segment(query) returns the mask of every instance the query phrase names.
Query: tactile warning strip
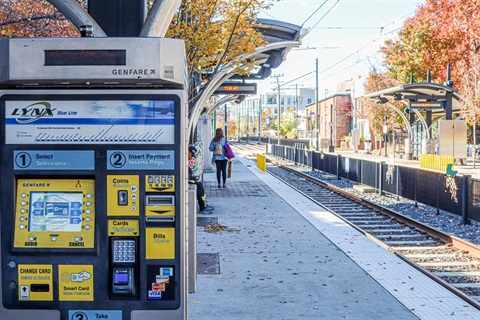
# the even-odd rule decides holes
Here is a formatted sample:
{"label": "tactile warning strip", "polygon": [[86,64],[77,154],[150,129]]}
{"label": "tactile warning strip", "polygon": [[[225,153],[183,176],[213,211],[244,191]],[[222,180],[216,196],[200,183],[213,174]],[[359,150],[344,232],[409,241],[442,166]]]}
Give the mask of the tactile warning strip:
{"label": "tactile warning strip", "polygon": [[255,181],[227,181],[227,188],[218,188],[217,183],[209,181],[206,181],[204,184],[207,195],[207,199],[209,197],[267,197],[273,194],[273,191],[265,184],[261,182]]}

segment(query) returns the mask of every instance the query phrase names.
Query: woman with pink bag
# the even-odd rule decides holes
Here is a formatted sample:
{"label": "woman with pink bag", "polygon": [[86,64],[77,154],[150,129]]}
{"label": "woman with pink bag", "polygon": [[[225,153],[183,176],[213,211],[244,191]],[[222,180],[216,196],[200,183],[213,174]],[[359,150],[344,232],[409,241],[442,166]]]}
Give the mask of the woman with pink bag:
{"label": "woman with pink bag", "polygon": [[228,159],[226,155],[226,151],[225,146],[228,145],[228,142],[224,135],[222,128],[216,128],[215,135],[210,143],[209,150],[213,152],[213,160],[216,165],[216,176],[218,185],[218,189],[222,187],[221,181],[223,180],[223,188],[227,187],[226,183],[227,175],[227,165]]}

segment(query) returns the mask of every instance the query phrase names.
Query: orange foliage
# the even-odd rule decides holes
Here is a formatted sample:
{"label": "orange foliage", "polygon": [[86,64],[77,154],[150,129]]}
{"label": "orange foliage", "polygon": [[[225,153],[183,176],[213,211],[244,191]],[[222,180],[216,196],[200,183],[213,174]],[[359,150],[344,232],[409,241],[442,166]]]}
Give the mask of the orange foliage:
{"label": "orange foliage", "polygon": [[479,18],[480,6],[480,0],[427,0],[425,4],[419,7],[415,15],[407,20],[399,34],[398,39],[387,41],[382,49],[386,57],[385,62],[393,78],[407,84],[410,75],[414,76],[416,81],[424,81],[428,70],[432,70],[432,82],[443,83],[445,79],[447,64],[452,64],[452,78],[458,83],[462,81],[459,76],[459,63],[468,59],[472,52],[478,49],[480,33],[480,22]]}
{"label": "orange foliage", "polygon": [[[0,37],[72,37],[79,36],[79,32],[60,12],[47,1],[39,0],[2,0],[0,3]],[[76,0],[85,7],[86,5],[86,0]]]}

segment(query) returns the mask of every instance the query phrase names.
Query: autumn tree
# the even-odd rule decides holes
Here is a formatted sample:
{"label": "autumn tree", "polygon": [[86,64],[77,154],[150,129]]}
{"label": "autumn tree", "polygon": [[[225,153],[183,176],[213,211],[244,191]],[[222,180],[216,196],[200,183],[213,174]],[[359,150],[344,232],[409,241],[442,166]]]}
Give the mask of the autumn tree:
{"label": "autumn tree", "polygon": [[[36,37],[75,37],[80,35],[77,29],[53,6],[48,1],[38,0],[4,0],[0,2],[0,36],[11,38],[25,37],[29,38]],[[76,0],[85,7],[87,0]]]}
{"label": "autumn tree", "polygon": [[473,67],[464,67],[462,62],[461,67],[464,71],[461,76],[463,80],[461,86],[462,110],[464,117],[468,124],[472,129],[469,135],[470,139],[470,143],[477,144],[477,127],[480,119],[479,115],[480,99],[480,52],[478,52],[472,56],[471,62]]}
{"label": "autumn tree", "polygon": [[462,111],[468,124],[472,129],[470,133],[470,142],[475,145],[478,143],[477,138],[477,128],[480,118],[478,114],[480,103],[480,11],[480,1],[472,1],[476,3],[476,6],[471,6],[461,5],[459,9],[463,11],[458,15],[462,22],[460,26],[464,35],[464,50],[466,53],[459,62],[457,66],[457,76],[459,79],[457,88],[461,94],[462,100]]}
{"label": "autumn tree", "polygon": [[427,0],[425,4],[420,6],[414,16],[406,20],[397,40],[388,40],[382,50],[385,55],[385,63],[391,76],[402,83],[406,83],[411,74],[418,82],[424,80],[428,70],[432,70],[432,82],[444,83],[447,65],[451,65],[452,78],[455,83],[454,87],[463,96],[463,104],[462,111],[473,125],[472,120],[476,115],[479,104],[478,92],[479,88],[478,76],[480,45],[480,0]]}
{"label": "autumn tree", "polygon": [[233,120],[228,120],[228,130],[227,137],[231,137],[236,136],[238,132],[237,121]]}
{"label": "autumn tree", "polygon": [[[374,135],[377,134],[383,133],[383,125],[389,125],[389,130],[393,129],[393,124],[401,124],[402,120],[392,109],[383,104],[376,104],[375,101],[364,98],[364,108],[356,113],[356,117],[370,120],[369,123]],[[372,93],[398,85],[398,81],[394,80],[390,77],[389,77],[387,72],[380,72],[375,68],[373,68],[368,75],[365,87],[365,93]],[[402,111],[405,107],[397,102],[391,102]],[[386,117],[387,121],[384,121]]]}
{"label": "autumn tree", "polygon": [[175,16],[166,36],[185,40],[188,68],[188,79],[190,84],[189,103],[191,109],[203,92],[206,85],[224,68],[233,68],[233,72],[242,75],[248,74],[255,66],[255,60],[245,60],[244,56],[254,52],[255,48],[264,44],[261,33],[255,28],[257,13],[270,7],[265,1],[259,0],[187,0],[182,3],[181,8]]}
{"label": "autumn tree", "polygon": [[[270,7],[272,1],[258,0],[184,0],[176,15],[174,16],[166,37],[177,38],[185,41],[188,69],[189,97],[190,111],[195,103],[203,93],[206,86],[218,73],[227,68],[232,74],[247,75],[258,65],[253,59],[244,59],[247,55],[252,54],[256,48],[264,44],[261,32],[257,29],[256,19],[259,12]],[[0,3],[0,33],[5,37],[31,37],[78,36],[77,30],[52,6],[47,1],[29,0],[8,0]],[[86,6],[88,0],[75,0]],[[148,6],[152,5],[154,1],[147,1]]]}

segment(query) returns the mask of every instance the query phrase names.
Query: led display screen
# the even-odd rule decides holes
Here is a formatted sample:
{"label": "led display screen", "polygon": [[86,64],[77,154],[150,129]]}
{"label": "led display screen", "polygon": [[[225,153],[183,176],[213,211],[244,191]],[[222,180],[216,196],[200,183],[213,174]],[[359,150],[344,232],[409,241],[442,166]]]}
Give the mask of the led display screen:
{"label": "led display screen", "polygon": [[28,230],[32,232],[78,232],[82,231],[82,202],[83,192],[30,192],[30,197],[29,226]]}
{"label": "led display screen", "polygon": [[95,50],[86,49],[82,50],[45,50],[45,66],[91,66],[96,65],[100,66],[109,65],[115,65],[122,66],[126,65],[126,50]]}

